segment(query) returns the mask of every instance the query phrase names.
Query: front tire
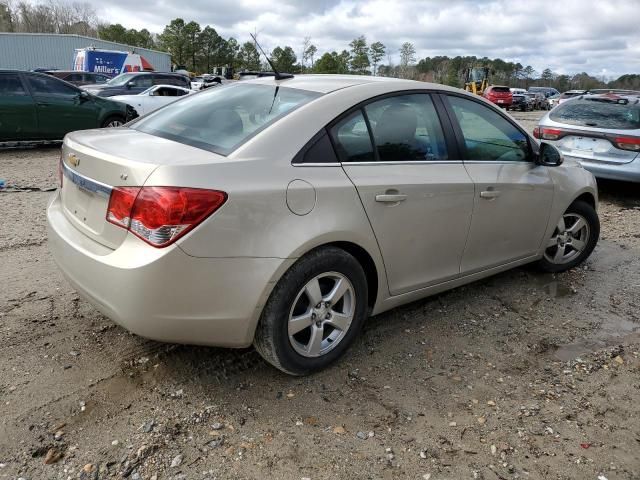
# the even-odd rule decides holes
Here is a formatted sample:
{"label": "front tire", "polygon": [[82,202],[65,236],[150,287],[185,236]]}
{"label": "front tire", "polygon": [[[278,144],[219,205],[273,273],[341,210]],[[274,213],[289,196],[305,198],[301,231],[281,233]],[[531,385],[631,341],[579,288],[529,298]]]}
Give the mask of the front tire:
{"label": "front tire", "polygon": [[538,261],[537,266],[545,272],[556,273],[567,271],[577,266],[587,259],[593,251],[598,241],[600,230],[600,224],[598,216],[594,208],[590,205],[582,201],[575,201],[567,210],[560,219],[547,243],[543,258]]}
{"label": "front tire", "polygon": [[368,292],[366,276],[362,267],[356,259],[344,250],[334,247],[323,247],[309,253],[297,261],[284,275],[274,289],[262,313],[256,332],[254,343],[255,348],[266,361],[286,373],[294,375],[305,375],[325,368],[342,356],[357,336],[367,315],[368,303]]}
{"label": "front tire", "polygon": [[125,124],[126,123],[124,118],[119,116],[110,116],[103,121],[101,128],[112,128],[119,127]]}

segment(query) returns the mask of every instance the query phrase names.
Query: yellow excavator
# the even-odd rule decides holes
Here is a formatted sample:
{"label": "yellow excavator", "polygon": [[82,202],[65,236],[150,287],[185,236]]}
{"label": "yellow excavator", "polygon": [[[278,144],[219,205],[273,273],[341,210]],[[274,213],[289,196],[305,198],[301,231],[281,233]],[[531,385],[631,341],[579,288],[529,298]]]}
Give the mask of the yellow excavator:
{"label": "yellow excavator", "polygon": [[475,94],[482,95],[489,84],[489,67],[469,67],[464,70],[464,78],[465,90]]}

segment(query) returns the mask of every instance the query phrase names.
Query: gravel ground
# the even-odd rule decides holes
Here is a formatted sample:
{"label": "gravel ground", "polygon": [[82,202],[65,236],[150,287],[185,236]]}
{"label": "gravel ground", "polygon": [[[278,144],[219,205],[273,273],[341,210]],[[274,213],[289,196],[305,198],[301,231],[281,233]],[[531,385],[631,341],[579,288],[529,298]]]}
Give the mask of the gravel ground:
{"label": "gravel ground", "polygon": [[[0,478],[5,479],[212,479],[243,478],[320,479],[350,478],[471,479],[640,479],[640,188],[626,183],[601,183],[602,239],[590,260],[581,268],[555,277],[520,268],[392,311],[371,319],[345,359],[329,370],[307,378],[289,378],[266,365],[251,349],[238,351],[160,344],[128,334],[81,300],[60,275],[47,249],[44,210],[50,194],[42,191],[56,186],[58,148],[0,151],[0,176],[11,185],[35,188],[31,191],[0,193],[0,262],[3,280],[0,284]],[[540,113],[514,114],[530,131]]]}

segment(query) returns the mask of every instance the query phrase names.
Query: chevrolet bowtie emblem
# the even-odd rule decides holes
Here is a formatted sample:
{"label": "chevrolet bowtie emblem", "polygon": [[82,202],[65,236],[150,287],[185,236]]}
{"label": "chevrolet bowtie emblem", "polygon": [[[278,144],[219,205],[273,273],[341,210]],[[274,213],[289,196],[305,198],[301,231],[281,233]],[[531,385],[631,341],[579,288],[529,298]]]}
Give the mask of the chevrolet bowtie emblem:
{"label": "chevrolet bowtie emblem", "polygon": [[71,153],[70,153],[68,155],[68,160],[70,164],[74,167],[76,167],[80,164],[80,160],[75,154]]}

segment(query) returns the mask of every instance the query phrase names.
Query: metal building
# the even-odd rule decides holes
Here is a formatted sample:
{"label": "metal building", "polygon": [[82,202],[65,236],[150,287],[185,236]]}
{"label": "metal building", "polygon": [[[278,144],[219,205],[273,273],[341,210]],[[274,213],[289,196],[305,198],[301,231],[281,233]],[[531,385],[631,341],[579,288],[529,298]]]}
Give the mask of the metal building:
{"label": "metal building", "polygon": [[150,62],[156,71],[171,71],[171,58],[168,53],[131,46],[84,36],[67,34],[27,33],[0,33],[0,69],[7,69],[30,70],[37,68],[53,68],[66,70],[73,69],[75,50],[88,47],[137,53],[141,55]]}

